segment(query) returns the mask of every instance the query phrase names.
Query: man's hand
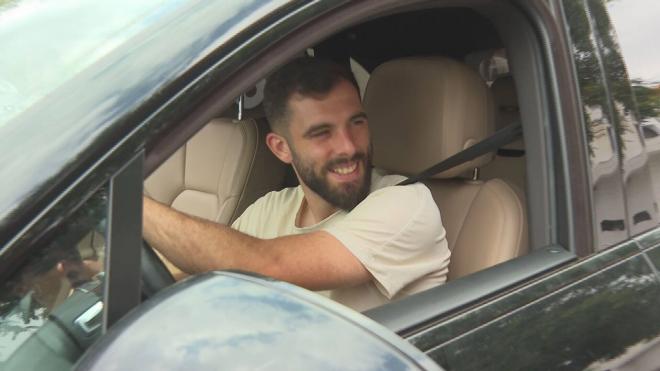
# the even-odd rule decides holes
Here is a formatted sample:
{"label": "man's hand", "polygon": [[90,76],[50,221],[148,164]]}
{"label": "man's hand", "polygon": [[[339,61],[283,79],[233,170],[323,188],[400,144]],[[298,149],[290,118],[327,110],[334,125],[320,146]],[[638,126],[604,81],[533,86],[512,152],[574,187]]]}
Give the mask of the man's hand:
{"label": "man's hand", "polygon": [[321,231],[298,235],[287,236],[270,239],[258,239],[242,233],[225,226],[183,214],[144,196],[144,212],[143,216],[144,236],[150,244],[182,270],[190,274],[222,269],[236,269],[254,272],[292,283],[313,290],[324,290],[355,286],[367,282],[371,279],[371,275],[356,257],[339,241],[328,233]]}

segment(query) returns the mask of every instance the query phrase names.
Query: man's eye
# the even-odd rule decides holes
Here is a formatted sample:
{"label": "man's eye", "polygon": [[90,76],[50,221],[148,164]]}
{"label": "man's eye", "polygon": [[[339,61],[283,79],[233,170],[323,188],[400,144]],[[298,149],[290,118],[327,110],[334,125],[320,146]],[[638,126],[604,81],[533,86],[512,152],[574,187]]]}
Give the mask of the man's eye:
{"label": "man's eye", "polygon": [[360,120],[355,120],[353,121],[353,125],[362,125],[367,123],[367,120],[363,119],[358,119]]}
{"label": "man's eye", "polygon": [[314,138],[317,138],[325,136],[329,134],[329,131],[327,130],[323,130],[321,131],[313,132],[310,136]]}

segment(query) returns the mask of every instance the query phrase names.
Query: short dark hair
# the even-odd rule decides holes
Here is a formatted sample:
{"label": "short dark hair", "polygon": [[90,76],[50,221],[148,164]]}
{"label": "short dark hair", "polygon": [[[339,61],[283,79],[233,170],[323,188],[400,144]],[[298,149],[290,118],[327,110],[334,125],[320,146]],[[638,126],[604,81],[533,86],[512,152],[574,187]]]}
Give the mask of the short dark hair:
{"label": "short dark hair", "polygon": [[349,82],[359,91],[355,78],[350,70],[341,65],[329,60],[310,57],[302,57],[293,60],[280,68],[267,78],[264,94],[264,109],[272,130],[282,135],[288,135],[288,102],[291,96],[298,94],[305,96],[322,97],[326,94],[338,83],[342,80]]}

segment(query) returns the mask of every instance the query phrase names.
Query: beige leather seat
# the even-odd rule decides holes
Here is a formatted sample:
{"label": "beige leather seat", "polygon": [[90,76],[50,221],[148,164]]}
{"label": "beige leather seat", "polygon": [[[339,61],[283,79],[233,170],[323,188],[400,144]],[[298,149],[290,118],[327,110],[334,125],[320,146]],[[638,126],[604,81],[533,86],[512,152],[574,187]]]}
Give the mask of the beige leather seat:
{"label": "beige leather seat", "polygon": [[228,225],[240,215],[247,206],[269,191],[282,188],[286,168],[266,147],[264,139],[268,129],[265,121],[249,119],[241,121],[222,118],[212,120],[164,163],[145,181],[145,193],[155,199],[185,213]]}
{"label": "beige leather seat", "polygon": [[[378,67],[371,75],[365,95],[365,105],[370,121],[374,151],[374,165],[392,173],[412,175],[436,163],[489,136],[494,131],[492,94],[477,73],[462,63],[441,57],[420,57],[390,61]],[[452,256],[449,268],[449,278],[454,279],[525,254],[527,236],[525,211],[518,195],[507,183],[497,178],[484,181],[460,177],[487,164],[493,155],[486,155],[442,173],[425,182],[431,190],[440,210]]]}
{"label": "beige leather seat", "polygon": [[[281,189],[284,183],[286,167],[268,149],[265,144],[265,136],[269,129],[265,120],[246,119],[241,121],[231,119],[222,118],[212,120],[146,179],[144,186],[145,194],[182,212],[216,222],[229,225],[254,201],[271,190]],[[161,255],[162,259],[176,280],[183,278],[187,275]]]}

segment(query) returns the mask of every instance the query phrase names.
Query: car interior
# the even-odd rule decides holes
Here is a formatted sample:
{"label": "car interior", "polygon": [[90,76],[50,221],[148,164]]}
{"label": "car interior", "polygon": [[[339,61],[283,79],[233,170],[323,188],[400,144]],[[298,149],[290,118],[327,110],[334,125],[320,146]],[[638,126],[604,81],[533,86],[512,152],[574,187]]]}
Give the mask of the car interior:
{"label": "car interior", "polygon": [[[359,84],[370,125],[374,154],[374,166],[390,173],[412,176],[490,136],[498,129],[520,122],[519,107],[513,74],[509,70],[506,48],[490,20],[473,10],[465,8],[438,8],[394,14],[364,22],[333,35],[299,53],[333,60],[351,68]],[[268,192],[295,185],[297,181],[292,170],[276,159],[265,146],[264,139],[269,127],[260,104],[264,87],[262,81],[238,99],[236,104],[219,113],[151,174],[144,182],[145,194],[180,211],[220,223],[229,224],[250,204]],[[526,161],[525,146],[522,138],[492,153],[481,156],[425,180],[440,210],[452,256],[449,271],[449,280],[456,279],[526,254],[529,250],[526,184]],[[175,278],[184,275],[166,261]]]}
{"label": "car interior", "polygon": [[[437,360],[447,354],[473,351],[461,346],[488,331],[499,334],[514,319],[526,326],[531,322],[515,315],[572,295],[590,280],[611,284],[593,272],[625,268],[620,261],[645,267],[634,242],[608,255],[588,255],[600,248],[584,230],[592,228],[602,249],[657,226],[657,206],[643,196],[616,207],[599,201],[613,198],[605,177],[620,181],[621,164],[607,136],[583,138],[583,127],[561,122],[572,115],[571,103],[584,110],[579,96],[560,98],[574,93],[566,84],[580,84],[559,71],[546,28],[566,26],[561,9],[532,9],[539,4],[519,1],[480,1],[406,2],[347,2],[301,21],[308,7],[294,3],[269,15],[281,22],[291,22],[285,33],[272,39],[277,28],[256,23],[249,25],[262,34],[240,45],[214,46],[207,60],[192,62],[164,97],[155,105],[142,105],[130,134],[130,162],[112,152],[107,169],[107,174],[85,173],[106,182],[92,194],[74,195],[77,203],[63,219],[39,220],[49,227],[31,240],[37,252],[20,261],[0,287],[0,369],[70,369],[96,340],[121,327],[113,324],[131,310],[139,313],[159,304],[159,299],[145,300],[186,275],[141,239],[140,192],[179,211],[217,223],[230,225],[247,207],[265,194],[299,184],[292,168],[276,159],[264,142],[270,127],[261,102],[268,75],[288,59],[304,56],[329,59],[348,67],[355,76],[369,121],[375,167],[387,173],[413,177],[468,152],[503,133],[522,126],[521,135],[492,150],[466,159],[424,178],[442,218],[451,255],[447,283],[362,313]],[[660,123],[646,123],[641,128],[648,146],[645,152],[633,129],[625,134],[635,153],[624,167],[624,188],[632,194],[649,192],[644,158],[660,135]],[[577,171],[585,143],[604,161],[592,161],[591,173]],[[575,56],[566,55],[566,65],[574,68]],[[534,19],[547,11],[550,22]],[[487,348],[492,345],[487,332],[482,341]],[[578,259],[586,263],[559,269]],[[575,315],[574,311],[559,314],[564,319]],[[599,228],[591,219],[602,218]],[[442,348],[453,341],[455,348]],[[583,292],[592,297],[592,287]]]}

